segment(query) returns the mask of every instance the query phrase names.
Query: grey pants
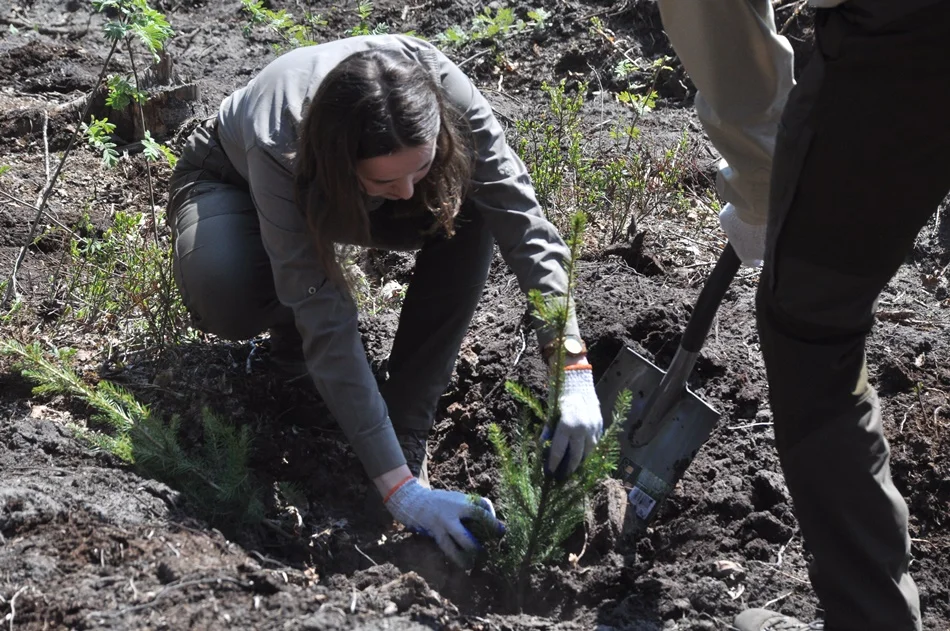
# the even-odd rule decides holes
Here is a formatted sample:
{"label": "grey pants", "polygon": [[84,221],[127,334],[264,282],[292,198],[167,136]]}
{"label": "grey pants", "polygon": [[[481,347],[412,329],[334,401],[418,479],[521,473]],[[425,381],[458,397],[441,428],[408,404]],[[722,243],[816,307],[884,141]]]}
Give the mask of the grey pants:
{"label": "grey pants", "polygon": [[[295,333],[293,312],[277,300],[270,262],[261,239],[257,213],[246,180],[236,172],[218,144],[211,121],[197,129],[189,139],[171,178],[168,215],[174,240],[174,272],[183,300],[199,329],[230,340],[248,339],[270,327]],[[431,428],[439,399],[450,380],[460,346],[482,293],[493,254],[494,241],[481,216],[472,205],[465,205],[456,221],[456,233],[451,239],[424,234],[432,224],[431,214],[396,211],[394,205],[386,204],[371,213],[372,245],[392,249],[419,249],[414,270],[404,301],[388,365],[389,378],[381,388],[394,427],[424,430]]]}
{"label": "grey pants", "polygon": [[869,384],[864,345],[873,323],[877,297],[909,253],[918,232],[950,191],[950,119],[945,108],[950,98],[950,2],[943,0],[884,25],[875,15],[876,4],[856,1],[816,13],[816,53],[788,98],[777,137],[773,171],[766,259],[757,297],[758,328],[769,380],[777,447],[805,541],[814,558],[810,578],[826,612],[828,631],[908,631],[921,629],[918,593],[908,570],[910,555],[907,506],[891,480],[888,443],[884,436],[878,396]]}

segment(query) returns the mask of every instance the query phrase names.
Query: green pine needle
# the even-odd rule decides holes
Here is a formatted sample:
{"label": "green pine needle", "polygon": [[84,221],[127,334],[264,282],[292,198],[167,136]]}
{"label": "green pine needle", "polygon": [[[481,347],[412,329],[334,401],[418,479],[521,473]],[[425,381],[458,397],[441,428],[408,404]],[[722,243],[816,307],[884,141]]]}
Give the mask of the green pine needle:
{"label": "green pine needle", "polygon": [[166,423],[125,389],[107,381],[101,381],[95,387],[85,383],[69,365],[75,351],[51,347],[45,350],[37,341],[27,346],[13,341],[0,342],[0,352],[15,356],[21,374],[36,384],[33,391],[38,395],[64,394],[83,401],[96,411],[90,419],[111,430],[107,432],[76,423],[68,425],[74,434],[94,448],[110,453],[131,464],[143,475],[163,481],[180,492],[192,506],[207,517],[213,524],[230,531],[244,524],[259,522],[263,515],[262,491],[252,477],[249,465],[252,438],[248,426],[234,427],[205,408],[200,419],[204,439],[197,449],[186,449],[181,442],[182,419],[176,416]]}

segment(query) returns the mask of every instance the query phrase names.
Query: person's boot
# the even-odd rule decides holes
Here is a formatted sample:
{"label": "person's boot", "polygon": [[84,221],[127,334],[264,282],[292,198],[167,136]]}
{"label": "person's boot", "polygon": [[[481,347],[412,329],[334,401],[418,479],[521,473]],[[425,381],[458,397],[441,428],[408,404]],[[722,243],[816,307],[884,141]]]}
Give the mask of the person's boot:
{"label": "person's boot", "polygon": [[302,339],[293,324],[286,326],[274,327],[269,329],[270,349],[270,363],[275,374],[286,381],[293,381],[303,378],[308,372],[302,348]]}
{"label": "person's boot", "polygon": [[822,622],[805,623],[795,618],[765,609],[749,609],[738,614],[734,620],[734,626],[740,631],[819,631],[825,629]]}
{"label": "person's boot", "polygon": [[428,430],[395,429],[396,436],[406,458],[408,467],[413,475],[417,477],[420,483],[427,488],[430,488],[427,469],[427,444]]}

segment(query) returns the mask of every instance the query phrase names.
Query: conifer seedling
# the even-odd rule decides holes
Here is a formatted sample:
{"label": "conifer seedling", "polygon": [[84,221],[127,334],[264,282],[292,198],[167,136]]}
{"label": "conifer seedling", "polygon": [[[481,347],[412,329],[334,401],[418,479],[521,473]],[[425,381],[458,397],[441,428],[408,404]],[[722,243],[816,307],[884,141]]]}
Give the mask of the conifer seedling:
{"label": "conifer seedling", "polygon": [[[595,449],[574,473],[565,479],[545,473],[546,456],[559,419],[559,400],[564,378],[564,353],[560,349],[555,356],[549,378],[548,402],[542,402],[524,385],[514,382],[506,382],[506,389],[524,408],[520,421],[509,438],[498,424],[489,425],[489,438],[499,459],[501,480],[498,495],[499,515],[506,527],[505,535],[499,540],[488,539],[489,567],[499,572],[513,583],[519,608],[523,605],[532,570],[540,565],[561,559],[564,554],[563,542],[583,523],[592,494],[598,483],[610,477],[617,465],[619,454],[618,432],[629,411],[631,397],[629,391],[619,394],[611,420]],[[536,317],[560,338],[564,337],[576,284],[576,266],[582,247],[587,216],[577,212],[572,218],[567,240],[571,256],[566,264],[568,289],[565,297],[545,297],[535,290],[528,295]]]}

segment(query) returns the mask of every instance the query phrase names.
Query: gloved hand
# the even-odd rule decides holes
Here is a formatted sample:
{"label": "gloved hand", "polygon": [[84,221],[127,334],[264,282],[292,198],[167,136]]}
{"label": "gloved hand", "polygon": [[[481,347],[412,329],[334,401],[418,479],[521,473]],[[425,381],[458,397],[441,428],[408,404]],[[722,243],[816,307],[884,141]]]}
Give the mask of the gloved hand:
{"label": "gloved hand", "polygon": [[[555,429],[546,466],[546,472],[554,474],[557,479],[564,479],[575,471],[582,461],[595,447],[603,432],[603,421],[600,404],[595,391],[591,367],[588,365],[566,366],[562,389],[559,399],[560,419]],[[549,432],[546,428],[542,436],[545,440]]]}
{"label": "gloved hand", "polygon": [[742,263],[749,267],[758,267],[762,265],[765,253],[766,231],[766,225],[749,224],[740,218],[733,204],[727,203],[719,215],[721,226]]}
{"label": "gloved hand", "polygon": [[504,525],[496,519],[492,503],[486,498],[479,498],[477,503],[473,503],[467,495],[459,492],[424,488],[413,476],[397,486],[389,494],[384,503],[394,518],[411,530],[432,537],[447,556],[461,568],[469,568],[473,564],[475,555],[481,548],[481,544],[462,521],[478,522],[479,530],[500,534],[504,534]]}

